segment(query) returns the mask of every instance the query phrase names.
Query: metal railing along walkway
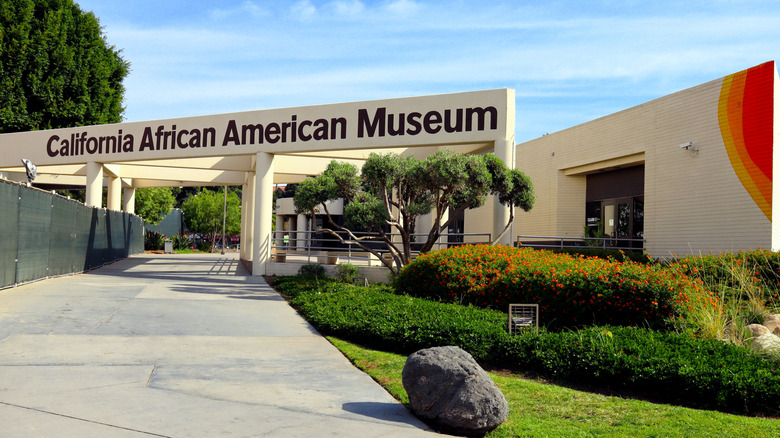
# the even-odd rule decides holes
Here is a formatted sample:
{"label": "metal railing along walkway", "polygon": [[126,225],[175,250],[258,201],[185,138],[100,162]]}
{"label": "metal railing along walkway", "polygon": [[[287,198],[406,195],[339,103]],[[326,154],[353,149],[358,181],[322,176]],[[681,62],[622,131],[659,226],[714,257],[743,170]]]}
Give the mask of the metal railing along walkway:
{"label": "metal railing along walkway", "polygon": [[646,250],[646,240],[618,237],[607,237],[603,238],[589,237],[544,236],[526,235],[519,235],[515,241],[515,246],[520,247],[528,247],[550,249],[557,249],[574,248],[581,249],[585,248],[600,249],[641,251]]}
{"label": "metal railing along walkway", "polygon": [[[335,237],[326,232],[298,231],[275,231],[273,240],[272,253],[273,259],[280,262],[290,260],[303,261],[307,263],[336,264],[340,262],[364,264],[369,266],[382,264],[373,254],[359,247],[357,243],[344,232],[339,233],[344,239],[346,243],[342,243]],[[491,240],[491,233],[460,233],[441,235],[434,244],[432,251],[454,246],[474,244],[489,244]],[[390,253],[382,240],[364,240],[363,243],[386,257],[390,257]],[[415,234],[411,236],[416,242],[412,243],[412,258],[420,253],[414,249],[420,248],[429,235],[425,234]],[[352,233],[357,237],[380,236],[376,233]],[[396,234],[388,234],[397,244],[401,246],[400,235]]]}

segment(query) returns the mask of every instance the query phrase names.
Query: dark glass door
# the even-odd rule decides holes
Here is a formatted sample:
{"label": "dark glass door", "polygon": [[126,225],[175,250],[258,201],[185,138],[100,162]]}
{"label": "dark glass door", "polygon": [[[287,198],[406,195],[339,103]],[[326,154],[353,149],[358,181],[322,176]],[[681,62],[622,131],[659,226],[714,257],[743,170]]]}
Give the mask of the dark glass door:
{"label": "dark glass door", "polygon": [[628,239],[642,238],[643,234],[643,204],[641,197],[633,198],[621,198],[605,200],[601,201],[602,220],[604,236],[612,239],[608,244],[614,247],[630,248],[642,246],[640,242],[635,242],[639,245],[635,245]]}

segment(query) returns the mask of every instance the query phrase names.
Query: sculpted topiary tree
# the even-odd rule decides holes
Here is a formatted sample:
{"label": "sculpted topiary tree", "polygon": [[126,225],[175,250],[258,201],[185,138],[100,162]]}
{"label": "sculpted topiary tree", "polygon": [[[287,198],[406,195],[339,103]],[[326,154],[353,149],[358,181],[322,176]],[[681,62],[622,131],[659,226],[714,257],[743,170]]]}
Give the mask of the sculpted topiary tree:
{"label": "sculpted topiary tree", "polygon": [[[464,155],[442,150],[422,160],[391,154],[383,155],[372,153],[366,161],[360,173],[355,165],[332,161],[322,174],[303,181],[297,188],[294,199],[297,213],[325,214],[330,226],[316,231],[330,233],[343,243],[351,243],[376,256],[394,273],[410,262],[416,220],[419,216],[432,213],[433,223],[418,251],[429,252],[441,234],[449,225],[450,220],[443,220],[445,213],[451,211],[454,218],[465,210],[482,206],[489,195],[496,195],[501,203],[510,207],[512,212],[504,231],[493,239],[495,244],[509,230],[514,218],[514,206],[527,211],[532,208],[534,200],[533,189],[530,179],[520,171],[508,168],[501,160],[492,154],[480,155]],[[326,203],[340,198],[345,200],[343,227],[337,224],[331,216]],[[378,250],[365,244],[366,241],[382,241],[393,258],[394,263],[383,258]],[[356,235],[355,231],[370,231],[372,235]],[[394,240],[390,234],[396,234],[399,238]]]}

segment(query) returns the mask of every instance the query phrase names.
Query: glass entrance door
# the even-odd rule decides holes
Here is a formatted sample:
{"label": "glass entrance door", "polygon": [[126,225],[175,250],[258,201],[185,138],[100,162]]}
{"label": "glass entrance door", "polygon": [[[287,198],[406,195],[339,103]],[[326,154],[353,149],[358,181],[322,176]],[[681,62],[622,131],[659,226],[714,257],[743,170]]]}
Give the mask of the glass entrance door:
{"label": "glass entrance door", "polygon": [[613,239],[610,245],[625,248],[636,246],[626,239],[641,238],[643,233],[641,229],[643,224],[641,220],[635,221],[635,217],[643,217],[643,212],[641,210],[642,203],[630,197],[626,197],[601,201],[602,220],[604,233],[605,237]]}
{"label": "glass entrance door", "polygon": [[602,201],[602,211],[603,213],[602,222],[604,225],[604,233],[605,237],[615,237],[614,235],[616,226],[615,205],[614,201]]}

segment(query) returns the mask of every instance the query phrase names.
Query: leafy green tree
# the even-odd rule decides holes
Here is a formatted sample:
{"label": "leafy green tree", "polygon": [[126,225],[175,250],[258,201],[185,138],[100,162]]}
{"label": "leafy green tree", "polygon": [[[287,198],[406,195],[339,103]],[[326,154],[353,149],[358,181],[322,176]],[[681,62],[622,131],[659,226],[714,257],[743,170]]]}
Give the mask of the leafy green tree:
{"label": "leafy green tree", "polygon": [[135,201],[135,213],[151,225],[156,225],[170,213],[174,206],[175,198],[171,188],[163,187],[157,187],[153,188],[140,188],[136,190]]}
{"label": "leafy green tree", "polygon": [[[172,188],[174,196],[176,197],[176,201],[175,208],[181,208],[184,201],[186,201],[188,198],[197,194],[204,190],[208,190],[222,193],[223,189],[223,186],[201,186],[195,187],[185,186],[187,187]],[[228,186],[227,191],[229,192],[235,192],[240,199],[242,195],[242,186]]]}
{"label": "leafy green tree", "polygon": [[[203,190],[184,201],[182,205],[184,216],[185,225],[190,232],[196,233],[206,236],[210,241],[210,251],[213,251],[216,244],[216,236],[222,232],[223,211],[224,193],[208,190]],[[227,191],[226,234],[233,235],[240,233],[241,219],[241,201],[235,191]]]}
{"label": "leafy green tree", "polygon": [[81,190],[75,189],[61,189],[56,191],[56,193],[62,196],[67,197],[83,204],[86,200],[86,190],[82,189]]}
{"label": "leafy green tree", "polygon": [[281,198],[293,198],[295,194],[295,192],[297,188],[297,184],[286,184],[285,188],[284,189],[280,195]]}
{"label": "leafy green tree", "polygon": [[[510,207],[510,218],[502,233],[494,238],[494,243],[500,240],[514,222],[514,206],[527,211],[533,207],[534,197],[531,180],[519,170],[509,168],[493,154],[469,155],[458,154],[447,151],[440,151],[422,160],[393,154],[381,155],[372,153],[363,166],[360,175],[355,165],[332,161],[322,174],[303,181],[297,188],[294,199],[296,211],[312,215],[325,214],[331,227],[318,230],[330,233],[344,243],[352,243],[375,255],[394,273],[411,261],[416,219],[420,216],[432,213],[433,223],[419,249],[420,253],[430,251],[443,230],[447,229],[450,221],[443,219],[446,212],[450,212],[450,218],[456,217],[465,210],[481,207],[489,195],[496,195],[501,203]],[[344,226],[337,224],[330,215],[326,202],[340,198],[346,200],[344,211]],[[377,250],[364,243],[371,240],[384,242],[395,263],[384,259]],[[371,235],[356,235],[355,231],[371,231]],[[401,237],[398,243],[391,234]]]}
{"label": "leafy green tree", "polygon": [[108,44],[93,13],[83,11],[71,0],[2,0],[0,4],[0,133],[120,122],[123,111],[122,103],[124,91],[123,80],[129,72],[129,64],[120,56],[120,52]]}

